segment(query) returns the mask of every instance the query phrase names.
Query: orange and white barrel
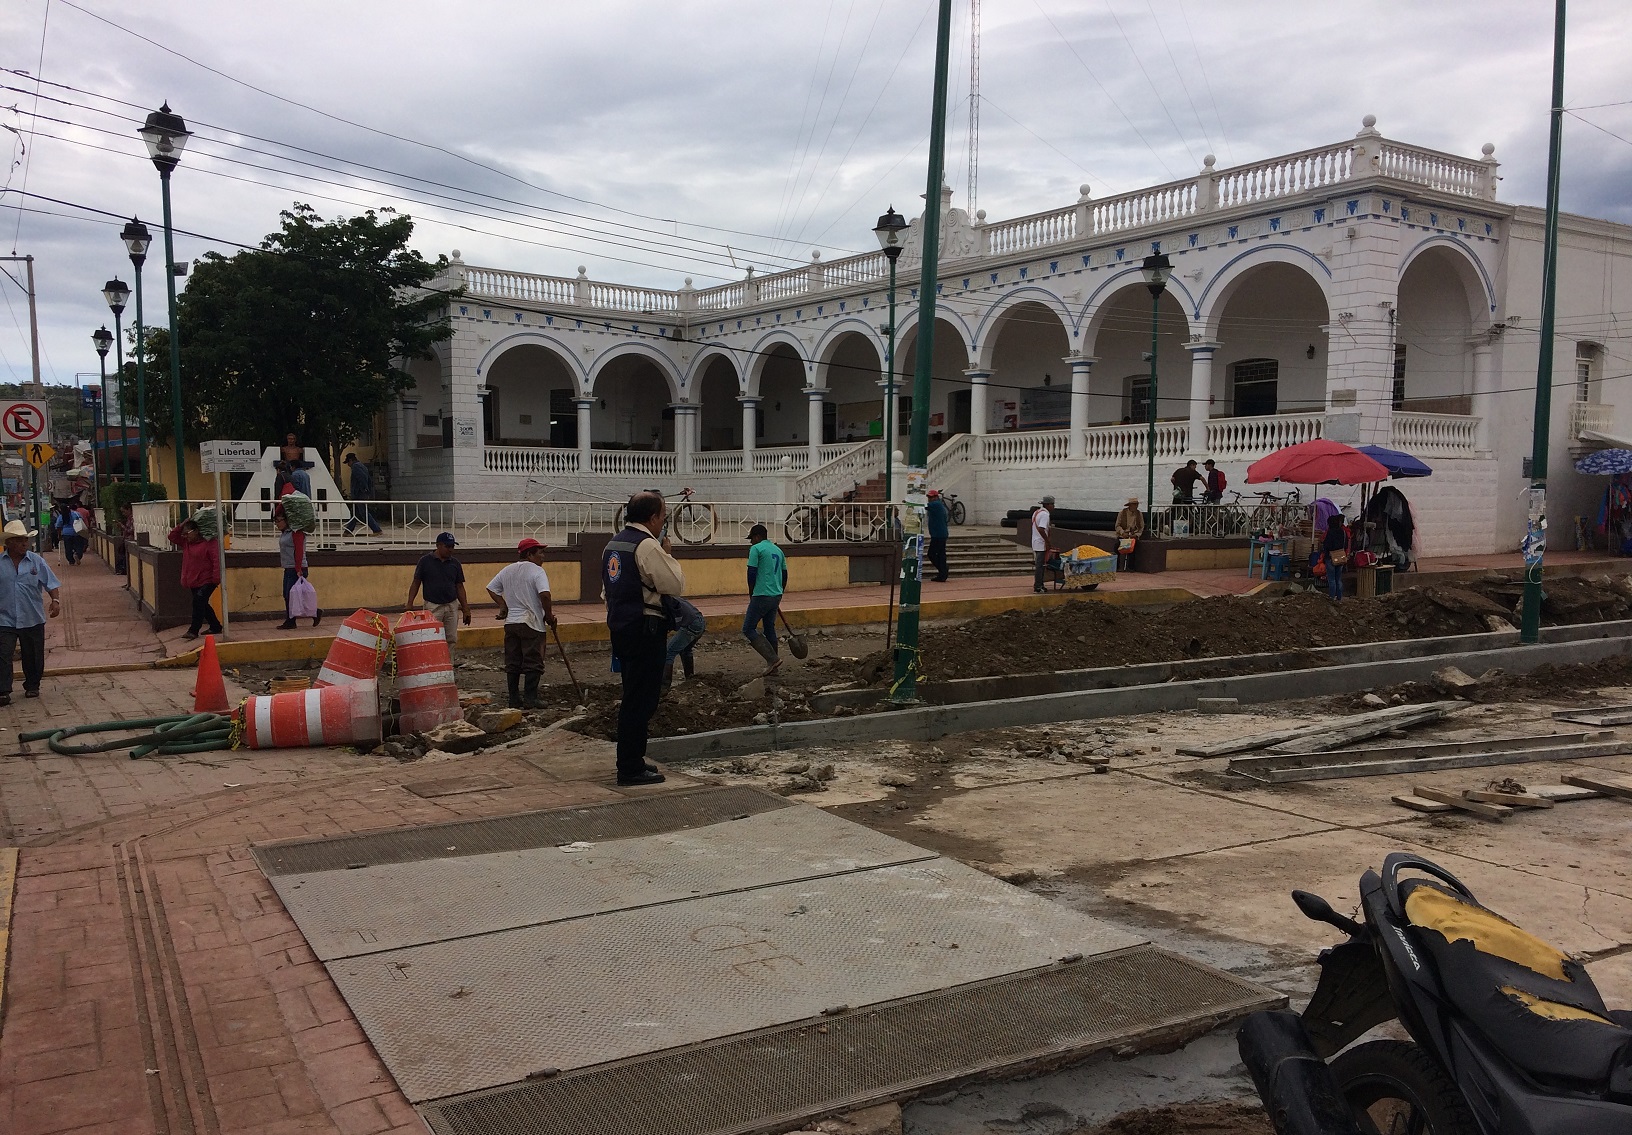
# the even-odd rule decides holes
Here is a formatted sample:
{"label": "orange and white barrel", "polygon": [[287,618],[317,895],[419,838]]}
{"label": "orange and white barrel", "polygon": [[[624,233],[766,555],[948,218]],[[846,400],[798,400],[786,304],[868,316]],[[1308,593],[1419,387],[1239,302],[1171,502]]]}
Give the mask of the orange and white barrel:
{"label": "orange and white barrel", "polygon": [[400,704],[400,730],[403,734],[420,733],[442,724],[462,719],[462,712],[443,623],[434,614],[422,610],[405,612],[394,629],[397,698]]}
{"label": "orange and white barrel", "polygon": [[243,722],[242,743],[249,748],[304,747],[377,741],[382,738],[377,681],[370,679],[353,683],[247,698],[242,707]]}
{"label": "orange and white barrel", "polygon": [[337,632],[327,656],[313,685],[314,689],[376,680],[389,654],[391,635],[389,623],[384,616],[366,609],[359,609],[346,619]]}

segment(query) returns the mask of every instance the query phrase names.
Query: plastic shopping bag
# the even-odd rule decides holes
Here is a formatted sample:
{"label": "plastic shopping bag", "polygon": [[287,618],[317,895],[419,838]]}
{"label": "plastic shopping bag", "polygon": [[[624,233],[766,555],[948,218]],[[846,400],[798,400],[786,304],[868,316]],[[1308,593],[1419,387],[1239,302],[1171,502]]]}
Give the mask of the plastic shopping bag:
{"label": "plastic shopping bag", "polygon": [[288,604],[288,618],[316,617],[319,609],[317,596],[314,588],[307,578],[301,577],[296,579],[290,590]]}

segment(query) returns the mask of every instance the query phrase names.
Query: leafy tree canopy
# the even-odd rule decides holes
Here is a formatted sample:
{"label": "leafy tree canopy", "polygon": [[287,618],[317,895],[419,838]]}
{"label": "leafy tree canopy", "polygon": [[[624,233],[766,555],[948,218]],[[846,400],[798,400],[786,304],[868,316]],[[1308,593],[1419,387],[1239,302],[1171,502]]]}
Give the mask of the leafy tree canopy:
{"label": "leafy tree canopy", "polygon": [[[281,214],[281,228],[255,248],[226,257],[211,252],[197,266],[177,304],[185,436],[189,445],[211,438],[278,440],[292,430],[307,444],[326,449],[351,443],[390,400],[413,384],[403,366],[408,359],[432,357],[431,347],[451,335],[444,294],[423,289],[446,265],[445,257],[431,263],[406,246],[413,229],[412,218],[386,210],[327,221],[299,202]],[[168,343],[161,325],[147,335],[147,414],[154,440],[166,444],[172,435]],[[127,382],[126,399],[134,406],[135,382]],[[162,298],[156,309],[163,324]]]}

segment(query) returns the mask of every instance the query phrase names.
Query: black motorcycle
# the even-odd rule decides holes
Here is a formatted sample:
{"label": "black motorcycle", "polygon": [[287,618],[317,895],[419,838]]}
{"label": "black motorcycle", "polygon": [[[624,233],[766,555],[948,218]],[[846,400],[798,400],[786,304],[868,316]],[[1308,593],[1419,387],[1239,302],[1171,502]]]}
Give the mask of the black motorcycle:
{"label": "black motorcycle", "polygon": [[[1321,952],[1318,988],[1301,1016],[1288,1011],[1254,1013],[1238,1034],[1239,1049],[1278,1135],[1632,1135],[1632,1012],[1609,1010],[1582,965],[1481,905],[1467,887],[1439,866],[1419,856],[1396,853],[1386,857],[1381,874],[1369,869],[1360,880],[1362,923],[1339,914],[1319,896],[1295,890],[1292,899],[1306,916],[1346,932],[1349,940]],[[1396,1017],[1415,1043],[1383,1039],[1354,1044],[1367,1031]]]}

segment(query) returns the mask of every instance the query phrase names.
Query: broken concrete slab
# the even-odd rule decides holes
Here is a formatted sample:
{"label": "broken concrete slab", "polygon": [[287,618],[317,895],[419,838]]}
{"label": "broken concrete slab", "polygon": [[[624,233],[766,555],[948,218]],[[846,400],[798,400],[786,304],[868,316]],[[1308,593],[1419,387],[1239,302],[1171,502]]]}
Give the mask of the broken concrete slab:
{"label": "broken concrete slab", "polygon": [[419,735],[428,747],[450,753],[471,753],[484,742],[489,735],[481,728],[462,719],[437,726]]}
{"label": "broken concrete slab", "polygon": [[523,719],[523,712],[518,708],[505,708],[478,713],[472,723],[488,734],[497,734],[505,732],[519,725]]}

